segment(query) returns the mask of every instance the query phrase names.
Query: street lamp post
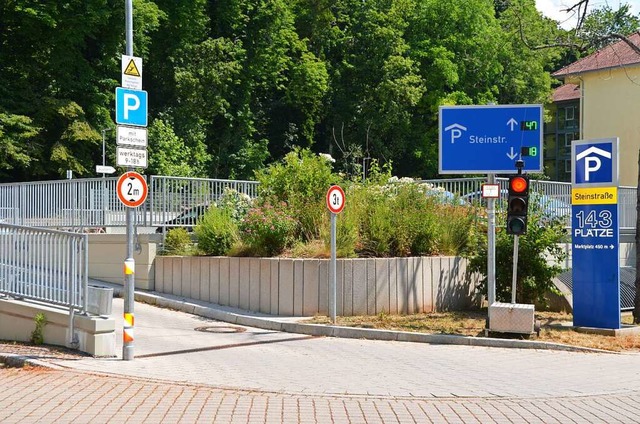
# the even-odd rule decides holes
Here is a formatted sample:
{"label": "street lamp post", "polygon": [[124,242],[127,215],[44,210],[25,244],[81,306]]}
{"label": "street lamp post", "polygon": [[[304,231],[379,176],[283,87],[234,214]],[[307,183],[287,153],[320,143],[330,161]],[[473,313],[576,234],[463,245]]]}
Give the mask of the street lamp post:
{"label": "street lamp post", "polygon": [[[106,182],[106,174],[103,172],[102,175],[102,185],[103,207],[103,220],[102,224],[106,229],[106,222],[107,208],[108,210],[107,204],[107,200],[106,195],[107,197]],[[102,134],[102,161],[103,171],[106,165],[106,136],[105,138],[106,132],[115,130],[112,126],[111,128],[105,128],[101,130]]]}

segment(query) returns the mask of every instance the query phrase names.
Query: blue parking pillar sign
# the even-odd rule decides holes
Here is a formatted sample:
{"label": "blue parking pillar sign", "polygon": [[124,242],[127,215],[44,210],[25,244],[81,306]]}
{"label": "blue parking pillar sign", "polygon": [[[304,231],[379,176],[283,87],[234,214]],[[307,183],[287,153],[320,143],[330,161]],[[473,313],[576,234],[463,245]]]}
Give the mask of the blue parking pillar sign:
{"label": "blue parking pillar sign", "polygon": [[146,91],[140,90],[135,90],[118,87],[116,89],[116,124],[145,127],[147,126],[148,97]]}
{"label": "blue parking pillar sign", "polygon": [[621,327],[620,314],[620,288],[618,204],[586,205],[574,205],[572,207],[572,251],[573,265],[572,269],[573,313],[573,326],[613,329],[617,329]]}
{"label": "blue parking pillar sign", "polygon": [[581,140],[572,142],[572,285],[574,326],[613,329],[617,329],[621,327],[620,304],[620,280],[618,198],[618,138],[611,139]]}

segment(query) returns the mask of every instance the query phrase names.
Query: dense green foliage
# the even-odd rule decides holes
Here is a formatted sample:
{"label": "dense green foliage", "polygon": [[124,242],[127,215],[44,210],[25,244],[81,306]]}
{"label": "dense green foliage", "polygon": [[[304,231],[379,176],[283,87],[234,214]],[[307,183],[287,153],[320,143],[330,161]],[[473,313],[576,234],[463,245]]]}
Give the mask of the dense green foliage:
{"label": "dense green foliage", "polygon": [[[260,174],[260,196],[250,204],[236,192],[229,190],[195,227],[200,252],[215,255],[271,256],[282,255],[313,257],[327,257],[330,251],[330,215],[326,207],[325,195],[330,185],[342,179],[332,171],[332,159],[324,155],[314,155],[306,148],[289,153],[281,162],[272,164]],[[344,211],[338,215],[336,239],[338,257],[373,257],[439,255],[460,255],[474,246],[476,231],[476,209],[458,199],[442,196],[443,192],[428,184],[419,184],[408,178],[391,177],[389,167],[380,168],[374,161],[370,178],[364,182],[342,181],[347,197]]]}
{"label": "dense green foliage", "polygon": [[198,250],[202,253],[206,255],[220,256],[225,255],[238,240],[238,230],[236,222],[232,219],[232,210],[222,207],[210,207],[207,211],[200,221],[199,221],[194,230],[198,241]]}
{"label": "dense green foliage", "polygon": [[[398,176],[433,177],[437,169],[437,110],[442,104],[543,103],[549,98],[550,72],[573,54],[559,48],[529,49],[524,42],[531,46],[550,44],[566,33],[536,11],[534,0],[313,0],[134,0],[134,54],[143,58],[143,88],[150,93],[149,172],[185,176],[253,178],[254,171],[280,159],[295,146],[333,154],[337,161],[336,169],[355,173],[370,161],[393,162]],[[114,88],[120,84],[120,56],[125,51],[123,0],[83,0],[53,1],[9,0],[0,3],[0,182],[60,178],[68,168],[78,176],[93,176],[94,165],[101,162],[101,132],[114,127]],[[593,41],[604,30],[624,31],[638,22],[627,13],[604,9],[586,21],[585,30],[576,36]],[[106,131],[108,164],[114,164],[114,131]]]}
{"label": "dense green foliage", "polygon": [[189,255],[195,252],[190,234],[183,228],[172,228],[167,232],[161,253],[163,255]]}
{"label": "dense green foliage", "polygon": [[[562,223],[557,219],[550,218],[534,204],[530,204],[530,208],[526,235],[519,237],[519,249],[516,285],[516,301],[520,303],[536,303],[540,305],[545,305],[545,293],[558,291],[551,280],[563,270],[562,262],[565,258],[566,254],[562,247],[568,237]],[[513,244],[514,236],[508,235],[504,228],[498,228],[496,234],[496,295],[498,301],[510,302],[511,298],[513,275]],[[486,293],[487,287],[487,253],[488,245],[485,231],[474,249],[470,262],[469,269],[484,275],[480,289]],[[507,222],[503,212],[496,217],[498,222]]]}

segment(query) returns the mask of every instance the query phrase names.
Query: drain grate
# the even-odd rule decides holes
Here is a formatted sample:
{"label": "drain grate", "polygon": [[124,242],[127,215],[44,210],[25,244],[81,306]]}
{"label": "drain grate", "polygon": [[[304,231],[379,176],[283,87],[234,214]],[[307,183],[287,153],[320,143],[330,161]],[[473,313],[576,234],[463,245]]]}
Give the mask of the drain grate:
{"label": "drain grate", "polygon": [[247,330],[244,328],[232,326],[204,326],[195,328],[195,331],[210,333],[241,333]]}

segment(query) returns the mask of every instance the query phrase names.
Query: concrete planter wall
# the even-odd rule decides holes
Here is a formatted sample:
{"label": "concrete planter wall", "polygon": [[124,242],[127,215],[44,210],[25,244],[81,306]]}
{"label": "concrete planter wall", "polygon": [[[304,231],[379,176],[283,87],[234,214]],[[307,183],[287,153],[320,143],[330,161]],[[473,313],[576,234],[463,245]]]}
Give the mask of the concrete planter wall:
{"label": "concrete planter wall", "polygon": [[[329,260],[307,259],[212,257],[187,257],[157,256],[155,262],[155,291],[247,310],[283,316],[311,316],[316,314],[327,315],[329,294]],[[363,315],[374,315],[382,312],[391,313],[413,313],[463,309],[476,304],[475,288],[479,281],[479,275],[466,275],[467,260],[456,257],[413,257],[409,258],[340,259],[337,262],[337,314],[342,316]]]}

